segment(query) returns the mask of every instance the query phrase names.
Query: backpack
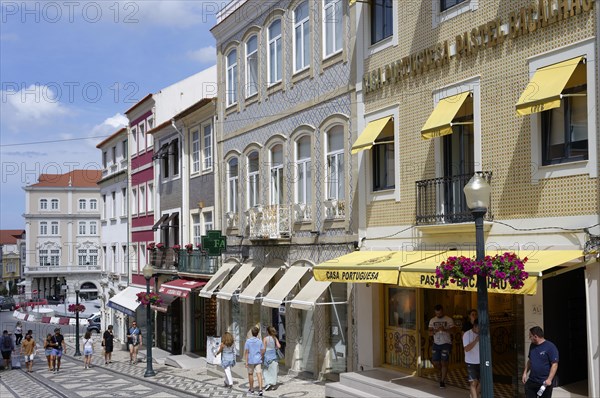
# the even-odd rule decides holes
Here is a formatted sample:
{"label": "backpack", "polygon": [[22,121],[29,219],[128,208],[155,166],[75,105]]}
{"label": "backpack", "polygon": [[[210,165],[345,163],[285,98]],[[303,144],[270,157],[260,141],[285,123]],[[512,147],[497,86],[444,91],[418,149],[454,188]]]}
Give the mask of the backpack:
{"label": "backpack", "polygon": [[2,347],[4,351],[8,351],[12,350],[12,342],[9,336],[2,336],[3,341],[2,343]]}

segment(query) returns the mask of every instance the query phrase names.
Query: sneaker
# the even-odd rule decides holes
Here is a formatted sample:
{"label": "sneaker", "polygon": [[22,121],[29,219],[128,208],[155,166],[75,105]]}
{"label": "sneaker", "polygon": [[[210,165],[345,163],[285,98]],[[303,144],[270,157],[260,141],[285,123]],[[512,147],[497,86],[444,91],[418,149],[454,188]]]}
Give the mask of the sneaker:
{"label": "sneaker", "polygon": [[253,395],[254,393],[254,391],[249,389],[247,392],[247,395]]}
{"label": "sneaker", "polygon": [[260,390],[258,394],[259,396],[263,396],[263,390]]}
{"label": "sneaker", "polygon": [[105,365],[108,365],[108,363],[109,362],[105,361]]}
{"label": "sneaker", "polygon": [[270,383],[269,385],[268,383],[264,388],[265,391],[268,391],[271,387]]}
{"label": "sneaker", "polygon": [[442,389],[446,388],[445,382],[443,381],[441,381],[440,384],[440,388]]}

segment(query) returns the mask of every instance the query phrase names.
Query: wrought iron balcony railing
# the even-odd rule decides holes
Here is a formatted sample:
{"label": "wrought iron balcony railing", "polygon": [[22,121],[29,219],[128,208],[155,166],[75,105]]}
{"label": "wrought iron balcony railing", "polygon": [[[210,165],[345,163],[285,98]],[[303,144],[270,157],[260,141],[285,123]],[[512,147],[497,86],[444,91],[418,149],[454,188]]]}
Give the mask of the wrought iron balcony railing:
{"label": "wrought iron balcony railing", "polygon": [[151,250],[149,255],[150,263],[154,269],[167,270],[176,270],[178,265],[178,252],[171,248],[157,249]]}
{"label": "wrought iron balcony railing", "polygon": [[178,271],[180,272],[213,275],[217,270],[217,258],[211,258],[199,251],[195,250],[189,252],[186,250],[181,250],[179,253]]}
{"label": "wrought iron balcony railing", "polygon": [[[473,221],[473,217],[466,203],[463,189],[473,175],[467,174],[448,177],[443,177],[420,181],[416,181],[416,225],[441,224],[445,224],[467,222]],[[482,172],[483,176],[490,185],[492,181],[492,172]],[[484,220],[493,220],[493,214],[489,208]]]}
{"label": "wrought iron balcony railing", "polygon": [[253,207],[246,212],[248,218],[248,222],[250,235],[250,239],[273,239],[286,238],[290,237],[291,229],[291,207],[287,205],[270,205],[266,206],[258,205]]}

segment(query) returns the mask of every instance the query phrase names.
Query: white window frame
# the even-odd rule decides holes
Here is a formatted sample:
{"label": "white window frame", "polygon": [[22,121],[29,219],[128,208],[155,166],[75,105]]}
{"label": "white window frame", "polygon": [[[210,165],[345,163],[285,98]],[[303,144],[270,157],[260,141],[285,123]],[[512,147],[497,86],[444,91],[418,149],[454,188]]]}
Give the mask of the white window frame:
{"label": "white window frame", "polygon": [[59,199],[51,199],[50,204],[51,202],[50,209],[53,210],[60,210],[60,203]]}
{"label": "white window frame", "polygon": [[[313,179],[311,167],[312,167],[312,150],[308,157],[300,159],[299,156],[299,150],[300,140],[309,139],[309,148],[312,148],[312,140],[310,135],[302,135],[294,143],[295,147],[296,170],[297,174],[295,180],[295,197],[296,203],[308,204],[312,203],[312,179]],[[300,197],[300,185],[302,184],[303,193],[304,193],[303,198]],[[304,176],[303,182],[301,179],[300,175],[301,169]],[[310,172],[310,179],[307,178],[308,172]]]}
{"label": "white window frame", "polygon": [[[283,190],[285,184],[284,167],[284,147],[282,143],[277,143],[272,146],[269,151],[270,165],[269,171],[270,181],[270,205],[281,205],[285,198]],[[280,147],[281,149],[282,159],[281,163],[275,164],[273,155],[275,147]]]}
{"label": "white window frame", "polygon": [[98,249],[96,248],[94,249],[88,249],[88,261],[90,266],[97,266],[98,264]]}
{"label": "white window frame", "polygon": [[[237,57],[237,49],[233,48],[225,55],[226,65],[226,106],[229,107],[237,104],[237,64],[238,66]],[[230,64],[230,59],[229,59],[232,54],[234,54],[235,62]]]}
{"label": "white window frame", "polygon": [[[282,43],[283,24],[281,18],[277,18],[272,21],[267,29],[267,38],[268,42],[267,49],[267,67],[268,87],[279,83],[282,81],[283,68],[282,55],[282,49],[283,41]],[[279,23],[280,31],[278,35],[272,37],[271,32],[272,26],[277,23]],[[273,70],[275,74],[271,80]],[[270,54],[274,50],[274,56]]]}
{"label": "white window frame", "polygon": [[146,196],[146,188],[143,184],[138,187],[139,201],[139,210],[138,212],[143,214],[146,213],[146,207],[147,203]]}
{"label": "white window frame", "polygon": [[60,223],[57,221],[52,221],[50,224],[50,234],[55,236],[60,235]]}
{"label": "white window frame", "polygon": [[49,258],[50,262],[50,266],[56,266],[54,267],[60,266],[61,251],[59,247],[58,249],[50,249],[50,254]]}
{"label": "white window frame", "polygon": [[[239,160],[237,157],[233,157],[227,160],[227,211],[229,212],[238,213],[238,206],[237,199],[239,188],[239,173],[240,169]],[[235,159],[237,162],[237,172],[235,176],[232,176],[230,171],[231,167],[231,162]]]}
{"label": "white window frame", "polygon": [[595,133],[598,127],[596,116],[596,100],[597,76],[595,76],[596,52],[594,39],[588,39],[572,45],[556,49],[546,53],[529,58],[529,72],[530,78],[540,68],[580,56],[585,56],[586,60],[587,90],[588,134],[588,159],[579,161],[547,165],[542,165],[542,134],[541,113],[531,114],[530,121],[532,134],[531,147],[531,160],[536,167],[532,174],[532,182],[536,183],[540,180],[545,179],[587,174],[592,178],[598,178],[598,171],[596,166],[598,161],[597,143],[598,137]]}
{"label": "white window frame", "polygon": [[145,120],[143,120],[137,125],[139,148],[140,146],[140,152],[141,152],[145,151],[147,147],[146,136],[146,131]]}
{"label": "white window frame", "polygon": [[138,206],[137,199],[138,201],[137,192],[137,188],[135,187],[132,188],[131,203],[131,209],[132,215],[137,215],[138,211]]}
{"label": "white window frame", "polygon": [[43,198],[39,200],[39,210],[45,211],[43,210],[48,210],[48,199]]}
{"label": "white window frame", "polygon": [[106,220],[107,218],[107,207],[106,198],[106,194],[103,194],[102,197],[102,209],[101,218],[102,220]]}
{"label": "white window frame", "polygon": [[192,217],[192,236],[191,234],[194,247],[196,247],[196,245],[201,244],[202,228],[200,212],[196,212],[191,215]]}
{"label": "white window frame", "polygon": [[127,188],[122,188],[121,191],[121,215],[122,217],[127,216],[128,203],[127,192]]}
{"label": "white window frame", "polygon": [[92,236],[98,235],[98,230],[96,221],[90,221],[89,224],[89,235],[94,235]]}
{"label": "white window frame", "polygon": [[[247,171],[247,204],[248,208],[250,208],[259,204],[260,204],[260,191],[259,193],[260,185],[260,151],[256,149],[250,151],[246,157]],[[258,156],[257,163],[257,168],[255,171],[251,171],[250,166],[250,161],[249,156],[256,152]],[[254,198],[251,194],[251,188],[253,188]]]}
{"label": "white window frame", "polygon": [[[310,16],[310,2],[306,0],[296,6],[293,12],[293,20],[294,24],[293,29],[293,68],[295,74],[309,68],[311,60],[311,44],[310,37],[311,39]],[[308,12],[306,17],[299,21],[296,21],[296,16],[297,10],[302,4],[306,4],[307,10]],[[297,48],[298,39],[297,32],[300,27],[301,35],[300,41],[302,49]],[[304,29],[308,29],[308,37],[306,41],[304,39]],[[305,59],[305,50],[308,45],[308,59]],[[297,68],[298,59],[300,56],[301,68]]]}
{"label": "white window frame", "polygon": [[97,209],[97,199],[90,199],[89,204],[89,209],[92,211],[96,211]]}
{"label": "white window frame", "polygon": [[147,192],[147,210],[146,208],[147,213],[153,212],[154,210],[154,184],[152,183],[148,183],[147,186],[148,187]]}
{"label": "white window frame", "polygon": [[[322,9],[322,39],[323,45],[322,49],[323,53],[323,60],[342,52],[344,45],[344,5],[343,0],[323,0]],[[341,41],[340,48],[335,47],[337,39],[336,32],[337,25],[332,30],[332,51],[328,53],[327,50],[328,37],[327,32],[327,23],[333,22],[341,24]],[[338,17],[335,9],[337,4],[340,4],[341,14],[341,20],[337,21]],[[327,13],[329,8],[333,8],[333,17],[332,21],[328,21]],[[326,3],[329,1],[329,4]]]}
{"label": "white window frame", "polygon": [[78,266],[85,266],[87,261],[87,249],[77,249],[78,261]]}
{"label": "white window frame", "polygon": [[[336,189],[334,195],[330,191],[331,184],[329,176],[331,175],[330,170],[330,164],[333,164],[335,169],[335,173],[338,177],[339,182],[339,174],[343,175],[344,186],[347,182],[346,176],[344,175],[345,171],[345,166],[347,159],[345,152],[345,143],[342,147],[342,149],[330,150],[328,145],[329,135],[334,128],[339,127],[342,129],[342,137],[344,137],[344,125],[334,125],[329,128],[325,134],[326,156],[325,160],[326,170],[326,176],[325,181],[326,185],[325,190],[326,196],[326,200],[346,200],[346,186],[343,187],[344,193],[342,197],[340,197],[339,184],[335,185]],[[343,160],[342,164],[343,166],[341,170],[339,168],[339,157],[342,156]],[[329,162],[331,158],[334,162]]]}
{"label": "white window frame", "polygon": [[85,236],[83,235],[87,235],[86,231],[87,233],[86,222],[84,221],[79,221],[78,224],[78,235]]}
{"label": "white window frame", "polygon": [[480,0],[467,0],[442,11],[441,8],[441,4],[440,0],[432,0],[432,28],[436,28],[440,24],[458,16],[462,14],[470,11],[474,11],[478,9],[478,5]]}
{"label": "white window frame", "polygon": [[[212,230],[214,230],[214,213],[212,207],[211,208],[207,208],[202,210],[201,217],[202,218],[201,222],[202,227],[203,235],[206,235],[207,231]],[[210,214],[211,221],[209,223],[207,220],[207,215]]]}
{"label": "white window frame", "polygon": [[[213,126],[211,122],[202,124],[202,132],[201,136],[202,140],[201,145],[202,150],[201,154],[202,164],[201,162],[202,171],[205,172],[212,171],[213,167]],[[207,134],[207,129],[210,131]]]}
{"label": "white window frame", "polygon": [[153,116],[149,116],[146,120],[146,148],[149,149],[153,147],[153,135],[149,134],[147,134],[154,126],[154,118]]}
{"label": "white window frame", "polygon": [[49,249],[39,249],[38,252],[38,259],[40,266],[48,266],[50,265],[49,256]]}
{"label": "white window frame", "polygon": [[192,164],[192,168],[191,173],[198,173],[200,170],[200,131],[196,128],[191,132],[192,140],[192,146],[191,150],[192,156],[191,155]]}
{"label": "white window frame", "polygon": [[111,219],[116,219],[117,215],[117,207],[116,200],[117,194],[116,196],[116,191],[112,191],[111,194]]}
{"label": "white window frame", "polygon": [[[246,88],[245,92],[246,98],[250,98],[258,93],[259,68],[258,51],[258,42],[259,38],[257,34],[253,34],[247,39],[245,43],[246,57],[245,63],[246,73]],[[250,51],[248,48],[248,44],[252,38],[256,40],[256,49]],[[251,77],[251,63],[255,64],[256,81],[251,81],[255,79]]]}
{"label": "white window frame", "polygon": [[392,36],[386,38],[376,43],[371,44],[371,3],[367,4],[361,4],[357,3],[355,6],[363,8],[365,16],[362,21],[363,26],[362,31],[366,34],[362,35],[363,47],[365,49],[365,57],[370,57],[384,49],[398,45],[398,23],[399,25],[398,16],[398,1],[393,0],[392,5],[393,31]]}
{"label": "white window frame", "polygon": [[39,234],[44,236],[48,235],[48,222],[46,221],[41,221],[39,225]]}
{"label": "white window frame", "polygon": [[138,143],[137,130],[138,129],[134,126],[130,128],[130,134],[132,138],[131,141],[132,150],[131,151],[132,154],[138,154],[139,152]]}
{"label": "white window frame", "polygon": [[87,204],[85,199],[79,199],[78,202],[78,207],[79,211],[83,211],[87,210]]}

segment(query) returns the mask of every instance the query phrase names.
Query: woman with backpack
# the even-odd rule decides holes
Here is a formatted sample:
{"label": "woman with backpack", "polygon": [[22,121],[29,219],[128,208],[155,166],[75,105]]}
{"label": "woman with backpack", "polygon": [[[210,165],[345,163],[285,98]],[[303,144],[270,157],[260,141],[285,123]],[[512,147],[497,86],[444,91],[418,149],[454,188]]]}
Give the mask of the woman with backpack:
{"label": "woman with backpack", "polygon": [[268,335],[263,339],[264,353],[264,367],[263,374],[265,386],[265,391],[277,385],[278,365],[278,352],[281,347],[280,343],[277,337],[277,331],[272,325],[267,328]]}

